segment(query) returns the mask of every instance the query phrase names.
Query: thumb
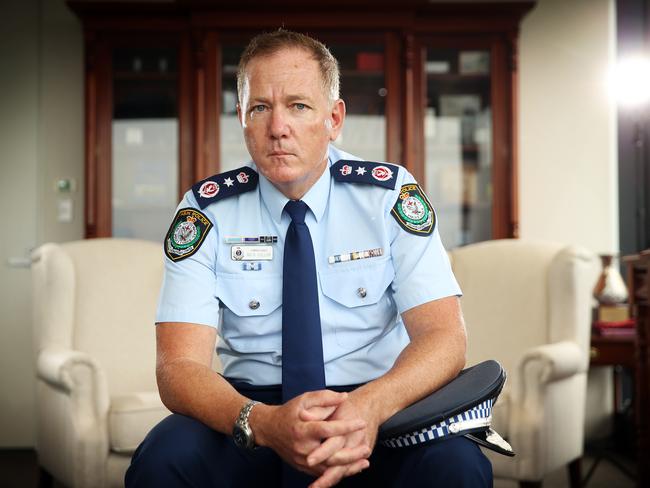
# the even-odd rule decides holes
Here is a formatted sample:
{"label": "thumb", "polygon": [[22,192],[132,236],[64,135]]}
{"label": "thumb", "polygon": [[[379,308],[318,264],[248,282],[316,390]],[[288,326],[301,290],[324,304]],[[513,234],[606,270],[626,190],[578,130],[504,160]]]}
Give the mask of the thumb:
{"label": "thumb", "polygon": [[313,407],[335,407],[344,402],[347,398],[348,394],[344,392],[340,393],[329,390],[320,390],[318,391],[305,393],[302,397],[301,405],[303,409],[310,409]]}
{"label": "thumb", "polygon": [[317,406],[307,409],[301,409],[299,413],[299,418],[304,421],[320,421],[325,420],[333,414],[336,410],[337,406],[332,406],[324,407]]}

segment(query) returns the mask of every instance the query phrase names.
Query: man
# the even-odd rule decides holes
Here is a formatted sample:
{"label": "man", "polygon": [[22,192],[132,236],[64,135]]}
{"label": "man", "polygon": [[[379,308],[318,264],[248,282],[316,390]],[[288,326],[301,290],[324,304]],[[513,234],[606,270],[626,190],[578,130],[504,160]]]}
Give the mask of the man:
{"label": "man", "polygon": [[[162,401],[174,413],[155,427],[135,453],[126,478],[126,486],[336,486],[490,486],[492,481],[491,465],[474,444],[460,437],[414,448],[392,449],[376,444],[378,426],[395,413],[447,383],[464,367],[466,338],[458,297],[460,292],[439,237],[431,204],[411,175],[400,166],[362,161],[330,146],[342,129],[346,108],[339,96],[338,64],[324,45],[306,36],[283,30],[255,37],[242,55],[238,75],[238,114],[252,161],[247,166],[200,181],[185,195],[165,240],[166,268],[157,317],[157,377]],[[210,369],[217,333],[220,337],[218,352],[224,368],[223,377]]]}

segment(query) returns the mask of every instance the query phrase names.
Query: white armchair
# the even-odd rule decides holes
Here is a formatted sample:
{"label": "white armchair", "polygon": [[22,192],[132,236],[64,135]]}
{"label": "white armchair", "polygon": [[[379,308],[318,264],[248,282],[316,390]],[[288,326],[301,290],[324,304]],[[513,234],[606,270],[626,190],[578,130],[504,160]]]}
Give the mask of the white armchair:
{"label": "white armchair", "polygon": [[468,366],[489,358],[498,360],[508,372],[508,382],[493,411],[495,429],[510,442],[517,455],[513,459],[487,453],[493,464],[495,476],[519,481],[521,486],[539,486],[546,473],[569,464],[572,486],[579,486],[579,461],[582,456],[591,313],[591,292],[600,268],[597,256],[587,250],[555,244],[517,240],[496,240],[459,248],[450,253],[453,269],[464,293],[462,304],[468,331]]}
{"label": "white armchair", "polygon": [[37,433],[36,446],[41,473],[47,479],[51,476],[69,487],[123,487],[123,477],[132,453],[152,427],[169,413],[158,397],[155,375],[155,341],[154,320],[156,303],[162,277],[163,259],[161,244],[142,241],[119,239],[94,239],[61,244],[45,244],[33,252],[33,293],[37,371]]}

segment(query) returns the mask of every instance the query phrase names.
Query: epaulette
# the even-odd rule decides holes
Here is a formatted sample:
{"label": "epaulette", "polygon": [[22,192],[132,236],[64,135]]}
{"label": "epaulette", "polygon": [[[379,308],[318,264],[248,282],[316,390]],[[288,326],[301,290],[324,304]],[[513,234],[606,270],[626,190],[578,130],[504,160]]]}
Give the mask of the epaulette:
{"label": "epaulette", "polygon": [[396,184],[396,179],[399,168],[397,165],[365,161],[349,160],[340,160],[330,167],[331,176],[337,181],[342,182],[363,183],[376,185],[393,190]]}
{"label": "epaulette", "polygon": [[222,199],[249,191],[254,190],[257,186],[259,178],[258,173],[249,167],[244,166],[233,170],[214,175],[197,183],[192,186],[193,193],[201,209],[203,209],[209,205]]}

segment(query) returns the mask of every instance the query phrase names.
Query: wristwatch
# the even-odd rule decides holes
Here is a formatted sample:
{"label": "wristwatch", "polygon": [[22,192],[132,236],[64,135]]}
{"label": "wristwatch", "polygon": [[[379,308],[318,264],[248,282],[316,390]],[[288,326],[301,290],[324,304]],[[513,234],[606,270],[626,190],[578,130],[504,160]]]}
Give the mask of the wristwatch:
{"label": "wristwatch", "polygon": [[259,402],[251,400],[244,405],[241,410],[234,425],[233,432],[233,438],[236,446],[243,449],[251,450],[255,448],[254,434],[249,424],[249,416],[252,409]]}

